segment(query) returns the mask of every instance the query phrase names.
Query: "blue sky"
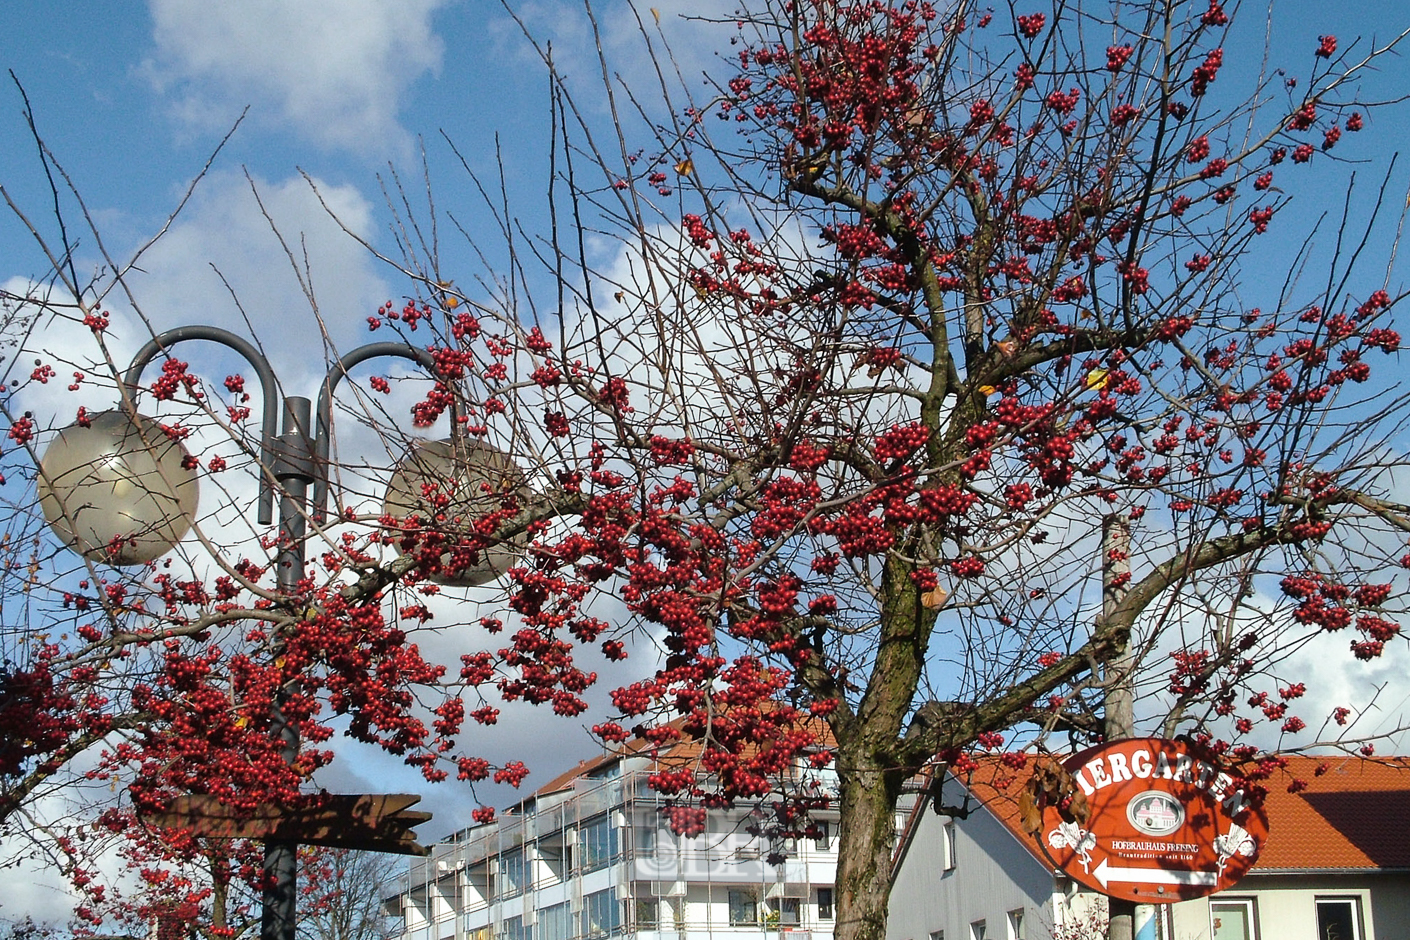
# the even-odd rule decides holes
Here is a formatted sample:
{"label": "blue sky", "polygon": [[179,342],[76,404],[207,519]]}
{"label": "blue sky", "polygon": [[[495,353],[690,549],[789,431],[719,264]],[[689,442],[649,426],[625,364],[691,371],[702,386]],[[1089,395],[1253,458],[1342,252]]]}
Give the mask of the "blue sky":
{"label": "blue sky", "polygon": [[[352,341],[365,313],[402,287],[330,231],[297,173],[309,173],[359,231],[385,247],[387,215],[377,177],[393,165],[414,190],[419,188],[418,141],[425,141],[438,203],[473,231],[487,224],[481,205],[440,134],[454,141],[473,169],[492,184],[496,177],[495,135],[511,200],[531,220],[541,210],[548,133],[545,71],[505,10],[493,0],[262,0],[217,5],[188,0],[125,2],[12,0],[0,6],[10,68],[28,92],[40,131],[81,192],[116,255],[156,232],[192,177],[245,108],[248,112],[179,226],[183,244],[159,257],[163,285],[148,284],[147,306],[157,326],[234,315],[217,297],[223,290],[201,258],[203,250],[254,308],[303,306],[279,268],[288,267],[252,213],[245,173],[273,196],[275,220],[290,231],[302,231],[339,271],[326,311],[336,340]],[[1279,0],[1273,6],[1269,64],[1305,71],[1319,35],[1335,31],[1345,50],[1354,38],[1385,40],[1410,22],[1410,14],[1398,0],[1371,0],[1335,5],[1305,0]],[[516,6],[523,20],[553,51],[591,120],[605,119],[590,33],[577,3],[533,0]],[[0,148],[0,182],[36,221],[46,223],[47,185],[20,117],[20,94],[8,80],[0,95],[5,147]],[[653,7],[672,39],[688,83],[700,90],[699,75],[727,45],[730,27],[682,20],[681,14],[728,13],[730,4],[662,0]],[[604,0],[596,12],[612,67],[637,88],[650,88],[654,77],[635,40],[637,19],[620,0]],[[1263,10],[1248,5],[1237,21],[1239,54],[1228,55],[1221,83],[1246,79],[1262,58]],[[0,228],[0,279],[43,274],[45,266],[26,233],[9,218]],[[1386,100],[1410,90],[1410,69],[1396,56],[1368,75],[1362,92]],[[1367,126],[1385,155],[1410,133],[1406,108],[1375,113]],[[1305,213],[1336,206],[1340,185],[1298,194]],[[450,261],[470,262],[446,239]],[[1380,173],[1368,165],[1361,185]],[[651,23],[649,0],[639,14]]]}
{"label": "blue sky", "polygon": [[[303,170],[327,186],[352,188],[375,213],[382,200],[375,177],[392,165],[415,185],[419,172],[418,143],[424,138],[445,201],[463,212],[475,209],[441,133],[454,141],[474,171],[495,179],[494,135],[501,138],[506,178],[514,197],[543,191],[542,162],[548,141],[546,81],[543,67],[504,9],[489,0],[319,0],[291,5],[273,0],[215,5],[179,0],[113,4],[85,2],[58,5],[20,0],[0,9],[0,22],[13,55],[9,64],[30,96],[41,132],[116,242],[150,235],[219,141],[247,106],[249,115],[221,156],[216,173],[247,169],[256,179],[277,185]],[[559,67],[582,85],[597,78],[585,22],[579,11],[551,2],[523,4],[519,13],[536,34],[552,42]],[[18,120],[20,97],[12,85],[0,93],[8,123],[0,177],[22,203],[42,207],[45,183]],[[628,46],[636,21],[616,3],[607,3],[599,14],[608,51]],[[8,225],[0,237],[7,273],[24,271],[25,248]],[[681,24],[676,6],[705,10],[710,4],[659,3],[656,8],[667,28]],[[633,54],[614,64],[628,79],[645,61]],[[687,63],[698,76],[704,47],[687,43]],[[583,99],[591,117],[601,95]],[[713,29],[686,27],[688,34]]]}
{"label": "blue sky", "polygon": [[[310,394],[322,368],[317,329],[285,257],[250,196],[252,180],[280,229],[305,244],[329,334],[341,346],[362,339],[365,319],[384,299],[402,297],[407,287],[331,224],[299,173],[307,173],[346,224],[381,247],[389,244],[381,184],[391,164],[414,191],[421,189],[418,141],[425,140],[438,205],[483,237],[490,232],[482,204],[440,136],[443,130],[488,182],[497,178],[496,134],[510,198],[532,221],[543,199],[548,134],[546,78],[540,62],[500,3],[481,0],[247,0],[214,4],[206,0],[7,0],[0,9],[8,67],[27,92],[40,133],[77,187],[115,256],[123,257],[157,231],[212,151],[248,106],[248,113],[189,206],[134,277],[144,311],[158,330],[188,322],[213,323],[246,332],[220,278],[235,289],[292,393]],[[1355,0],[1349,3],[1275,0],[1270,46],[1273,58],[1305,71],[1319,35],[1335,31],[1345,49],[1356,36],[1384,40],[1410,24],[1410,12],[1400,0]],[[591,37],[578,4],[533,0],[517,5],[523,19],[554,51],[590,118],[606,128]],[[44,173],[23,123],[20,92],[7,78],[0,92],[0,184],[49,237],[55,232]],[[728,54],[728,27],[681,20],[681,13],[729,13],[725,0],[655,2],[692,88],[719,48]],[[544,717],[515,726],[506,737],[538,754],[535,779],[546,779],[591,748],[578,726]],[[596,9],[613,67],[637,88],[655,79],[634,41],[637,19],[619,0],[606,0]],[[8,211],[0,225],[0,283],[11,288],[45,274],[46,264],[23,226]],[[1406,107],[1373,114],[1363,135],[1378,142],[1361,150],[1364,183],[1378,183],[1390,152],[1410,137]],[[1261,9],[1248,4],[1240,46],[1248,55],[1230,56],[1221,82],[1248,75],[1262,46]],[[1410,93],[1410,67],[1398,56],[1365,78],[1365,97],[1387,99]],[[417,775],[356,763],[341,781],[347,788],[419,788]],[[431,836],[465,821],[470,805],[443,791],[432,796]],[[1299,213],[1338,209],[1346,189],[1339,183],[1299,193]],[[1404,161],[1389,188],[1397,210],[1410,178]],[[471,268],[469,256],[447,237],[449,262]],[[78,251],[81,265],[97,264],[90,237]],[[1276,288],[1283,272],[1252,272],[1253,286],[1265,275]],[[647,0],[640,15],[653,22]]]}

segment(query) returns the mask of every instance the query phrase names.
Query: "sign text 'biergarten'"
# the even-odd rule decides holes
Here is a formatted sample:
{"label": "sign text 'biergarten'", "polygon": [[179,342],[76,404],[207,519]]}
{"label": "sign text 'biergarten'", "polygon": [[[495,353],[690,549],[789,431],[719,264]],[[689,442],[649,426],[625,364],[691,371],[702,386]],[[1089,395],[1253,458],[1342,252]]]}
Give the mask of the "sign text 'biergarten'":
{"label": "sign text 'biergarten'", "polygon": [[1205,896],[1233,885],[1253,866],[1269,835],[1266,816],[1221,768],[1195,755],[1181,742],[1149,738],[1107,743],[1072,756],[1062,764],[1085,799],[1089,814],[1085,822],[1068,818],[1054,805],[1044,806],[1041,831],[1035,835],[1049,857],[1072,878],[1109,896],[1144,903],[1165,903]]}

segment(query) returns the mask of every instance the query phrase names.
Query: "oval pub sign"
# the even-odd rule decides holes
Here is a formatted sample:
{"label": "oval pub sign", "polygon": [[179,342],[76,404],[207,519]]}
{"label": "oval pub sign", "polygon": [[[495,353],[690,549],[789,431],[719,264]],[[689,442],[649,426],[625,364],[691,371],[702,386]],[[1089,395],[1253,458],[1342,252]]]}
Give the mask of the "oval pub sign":
{"label": "oval pub sign", "polygon": [[1087,823],[1064,821],[1055,806],[1045,807],[1039,840],[1045,853],[1072,878],[1107,895],[1142,903],[1167,903],[1204,896],[1231,886],[1254,864],[1268,837],[1267,819],[1260,805],[1255,808],[1229,775],[1176,741],[1148,738],[1106,743],[1073,756],[1063,763],[1086,798],[1091,813]]}

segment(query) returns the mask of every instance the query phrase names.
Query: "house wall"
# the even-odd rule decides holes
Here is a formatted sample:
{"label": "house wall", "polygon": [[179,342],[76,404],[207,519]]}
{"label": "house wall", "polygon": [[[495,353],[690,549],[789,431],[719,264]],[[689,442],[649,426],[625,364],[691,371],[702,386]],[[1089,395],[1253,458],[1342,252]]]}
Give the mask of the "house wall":
{"label": "house wall", "polygon": [[1260,875],[1255,872],[1250,874],[1233,887],[1210,898],[1180,903],[1172,907],[1173,940],[1211,940],[1210,902],[1252,898],[1256,906],[1257,940],[1320,940],[1317,933],[1316,901],[1320,898],[1359,898],[1363,929],[1361,940],[1399,940],[1410,936],[1410,874],[1370,874]]}
{"label": "house wall", "polygon": [[[1106,898],[1055,875],[988,811],[980,807],[969,819],[953,822],[953,849],[946,835],[947,817],[937,816],[927,807],[911,821],[895,874],[886,940],[977,940],[971,925],[984,921],[984,940],[1015,940],[1007,915],[1013,910],[1024,910],[1023,940],[1051,940],[1057,927],[1062,940],[1105,940]],[[1211,905],[1248,902],[1254,917],[1253,940],[1327,940],[1318,934],[1318,900],[1356,899],[1360,918],[1359,932],[1339,940],[1410,940],[1410,871],[1327,871],[1289,874],[1263,873],[1256,869],[1231,888],[1214,896],[1159,908],[1159,940],[1212,940]],[[1399,819],[1384,822],[1393,827]]]}
{"label": "house wall", "polygon": [[[1397,938],[1410,938],[1410,873],[1384,874],[1377,878],[1367,879],[1372,891],[1371,909],[1377,936],[1393,940]],[[1367,938],[1373,936],[1368,929]]]}
{"label": "house wall", "polygon": [[981,810],[966,819],[954,819],[954,840],[947,839],[945,829],[950,820],[926,809],[915,819],[907,854],[898,868],[889,906],[887,940],[941,940],[938,933],[943,931],[943,940],[974,940],[973,924],[984,921],[986,940],[1012,940],[1009,913],[1023,911],[1022,940],[1046,940],[1052,935],[1054,878],[993,816]]}

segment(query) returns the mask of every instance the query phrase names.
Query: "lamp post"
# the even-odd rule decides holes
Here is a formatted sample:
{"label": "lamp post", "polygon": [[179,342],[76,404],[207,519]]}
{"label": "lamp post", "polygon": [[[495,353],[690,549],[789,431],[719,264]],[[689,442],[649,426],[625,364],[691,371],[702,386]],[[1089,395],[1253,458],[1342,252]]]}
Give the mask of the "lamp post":
{"label": "lamp post", "polygon": [[[41,459],[40,488],[41,506],[52,529],[70,547],[93,560],[119,565],[147,563],[169,550],[191,526],[196,506],[196,475],[181,444],[169,439],[155,422],[136,413],[126,395],[122,411],[105,412],[62,431]],[[277,496],[279,539],[276,580],[281,593],[294,594],[305,575],[305,540],[309,515],[321,516],[327,499],[333,391],[351,368],[369,359],[387,357],[409,359],[432,373],[435,363],[429,352],[404,343],[384,342],[362,345],[342,357],[328,371],[320,388],[315,419],[308,397],[281,396],[270,363],[253,344],[225,330],[207,326],[187,326],[166,331],[143,345],[122,377],[127,388],[136,390],[143,371],[157,356],[188,340],[210,341],[231,348],[256,371],[263,397],[257,518],[261,525],[272,524]],[[392,514],[424,513],[419,482],[433,470],[459,482],[464,493],[523,488],[524,478],[507,456],[482,443],[469,450],[471,466],[452,466],[454,458],[467,456],[441,443],[415,450],[396,472],[387,505]],[[275,837],[266,838],[261,940],[293,940],[295,932],[297,840]],[[461,565],[447,583],[474,584],[489,582],[507,567],[514,553],[500,546],[483,550],[478,564]],[[285,760],[294,761],[299,747],[297,730],[283,720],[277,695],[271,729],[284,743]],[[460,499],[461,509],[473,511],[473,496]]]}

